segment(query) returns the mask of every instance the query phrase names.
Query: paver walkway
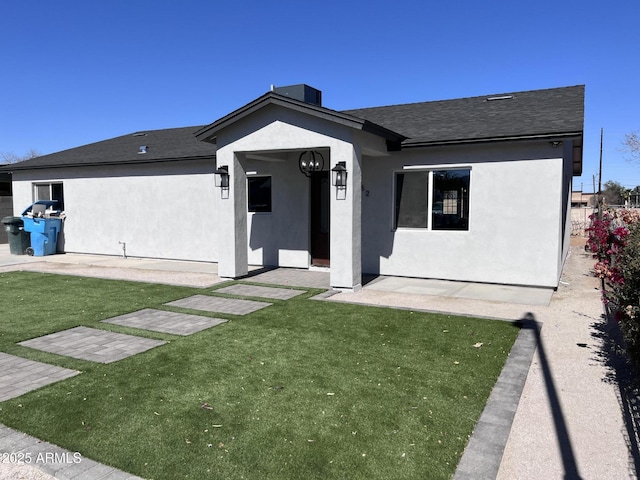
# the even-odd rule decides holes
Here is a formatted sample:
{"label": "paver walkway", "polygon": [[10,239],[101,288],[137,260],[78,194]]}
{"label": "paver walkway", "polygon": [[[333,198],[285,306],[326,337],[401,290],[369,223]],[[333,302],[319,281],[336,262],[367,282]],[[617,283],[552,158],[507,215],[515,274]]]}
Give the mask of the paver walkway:
{"label": "paver walkway", "polygon": [[109,363],[117,361],[166,343],[165,341],[156,340],[80,326],[70,329],[21,342],[20,345],[48,352],[80,359],[103,363]]}
{"label": "paver walkway", "polygon": [[164,304],[164,305],[211,312],[222,313],[237,315],[245,315],[256,311],[271,305],[271,303],[240,299],[233,299],[203,295],[194,295],[189,297]]}
{"label": "paver walkway", "polygon": [[0,352],[0,387],[0,402],[14,398],[30,391],[64,379],[72,377],[81,372],[51,365],[26,359],[12,355]]}
{"label": "paver walkway", "polygon": [[215,293],[223,293],[241,296],[266,298],[270,299],[287,300],[307,292],[305,290],[301,290],[285,288],[280,288],[242,284],[235,284],[230,286],[214,290]]}
{"label": "paver walkway", "polygon": [[172,312],[153,309],[145,309],[104,320],[102,322],[141,329],[183,336],[187,336],[226,322],[225,319],[214,318],[182,313]]}

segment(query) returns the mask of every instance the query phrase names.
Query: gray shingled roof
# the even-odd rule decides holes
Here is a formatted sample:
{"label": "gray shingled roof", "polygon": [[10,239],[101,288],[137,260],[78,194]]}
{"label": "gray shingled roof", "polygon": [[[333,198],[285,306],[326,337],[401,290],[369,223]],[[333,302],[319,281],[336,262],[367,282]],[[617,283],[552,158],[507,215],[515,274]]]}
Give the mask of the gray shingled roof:
{"label": "gray shingled roof", "polygon": [[[202,126],[187,127],[157,130],[142,131],[31,159],[11,165],[7,168],[14,170],[85,165],[104,165],[142,163],[152,163],[179,159],[202,158],[211,158],[215,156],[216,146],[207,143],[198,141],[193,134]],[[140,146],[148,146],[145,154],[138,153]]]}
{"label": "gray shingled roof", "polygon": [[584,112],[584,85],[567,87],[439,101],[369,108],[345,111],[345,113],[371,121],[407,137],[402,146],[455,143],[472,141],[555,136],[582,135]]}
{"label": "gray shingled roof", "polygon": [[[580,145],[583,129],[584,107],[584,85],[457,99],[358,109],[339,112],[321,107],[307,107],[322,112],[358,118],[398,134],[398,138],[405,137],[402,147],[530,138],[558,138],[570,136],[577,138]],[[31,159],[0,169],[15,170],[84,165],[100,165],[157,162],[193,158],[214,157],[216,147],[208,142],[199,141],[194,134],[210,128],[233,114],[233,112],[210,125],[143,131]],[[139,155],[138,150],[143,145],[148,146],[147,153]],[[263,98],[260,97],[237,112]]]}

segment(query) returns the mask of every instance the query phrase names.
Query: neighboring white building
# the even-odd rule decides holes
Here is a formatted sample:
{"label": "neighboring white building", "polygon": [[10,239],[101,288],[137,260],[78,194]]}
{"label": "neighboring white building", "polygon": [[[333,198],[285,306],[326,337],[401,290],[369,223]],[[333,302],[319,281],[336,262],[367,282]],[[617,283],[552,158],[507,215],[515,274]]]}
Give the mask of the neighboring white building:
{"label": "neighboring white building", "polygon": [[[248,274],[248,265],[308,268],[315,264],[329,267],[332,288],[359,289],[362,273],[552,287],[557,286],[568,249],[572,175],[581,175],[584,104],[584,86],[579,86],[338,112],[320,105],[320,92],[303,84],[274,90],[207,126],[138,132],[11,165],[15,214],[38,198],[57,198],[63,202],[66,217],[60,251],[112,255],[121,254],[123,241],[130,256],[218,262],[219,275],[233,279]],[[346,177],[345,186],[333,186],[332,173]]]}

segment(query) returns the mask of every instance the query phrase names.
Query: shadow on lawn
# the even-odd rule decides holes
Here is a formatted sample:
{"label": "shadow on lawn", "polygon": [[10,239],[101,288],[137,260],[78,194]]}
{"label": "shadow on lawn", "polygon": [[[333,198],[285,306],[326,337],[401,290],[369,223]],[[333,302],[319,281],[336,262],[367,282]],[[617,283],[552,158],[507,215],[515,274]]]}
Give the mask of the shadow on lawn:
{"label": "shadow on lawn", "polygon": [[627,444],[629,455],[629,472],[631,477],[635,477],[640,471],[640,378],[639,373],[630,363],[625,353],[623,336],[618,323],[614,318],[614,314],[607,309],[606,313],[602,315],[601,320],[591,325],[594,331],[591,335],[602,341],[600,350],[595,352],[597,359],[608,367],[608,372],[604,381],[615,385],[625,427],[625,440]]}

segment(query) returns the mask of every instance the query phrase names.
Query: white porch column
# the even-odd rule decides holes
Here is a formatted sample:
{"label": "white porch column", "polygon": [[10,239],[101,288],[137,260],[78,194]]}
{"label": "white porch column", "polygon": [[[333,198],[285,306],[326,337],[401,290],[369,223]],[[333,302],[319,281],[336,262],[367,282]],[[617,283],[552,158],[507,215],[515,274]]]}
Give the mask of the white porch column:
{"label": "white porch column", "polygon": [[218,275],[222,278],[237,278],[247,275],[248,271],[247,203],[246,180],[246,174],[236,153],[229,149],[222,149],[217,151],[217,167],[228,166],[229,172],[229,189],[216,188],[216,208],[218,220],[214,234],[214,240],[219,252],[218,265]]}
{"label": "white porch column", "polygon": [[339,161],[344,161],[347,172],[347,185],[346,190],[338,190],[332,183],[330,197],[330,250],[331,254],[330,283],[332,288],[341,290],[356,291],[361,288],[361,271],[362,265],[361,252],[361,146],[345,143],[341,143],[337,148],[332,146],[330,168],[334,167]]}

